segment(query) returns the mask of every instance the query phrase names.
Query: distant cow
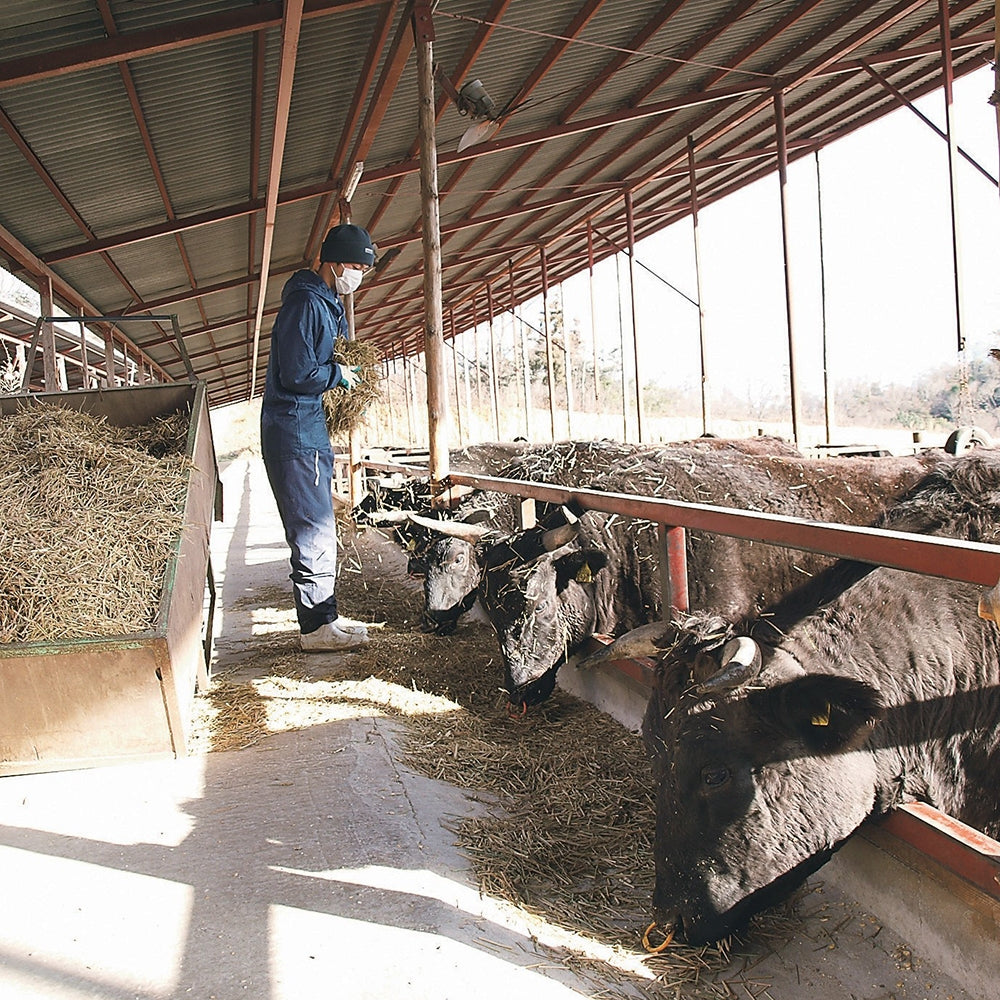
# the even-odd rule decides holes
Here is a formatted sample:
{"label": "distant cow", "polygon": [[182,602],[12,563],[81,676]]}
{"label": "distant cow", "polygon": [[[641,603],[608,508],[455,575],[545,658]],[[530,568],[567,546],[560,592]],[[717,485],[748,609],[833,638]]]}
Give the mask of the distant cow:
{"label": "distant cow", "polygon": [[[654,524],[589,510],[571,530],[547,531],[539,527],[486,545],[481,558],[486,568],[479,589],[479,598],[498,636],[505,669],[505,685],[512,705],[522,707],[540,702],[552,694],[557,670],[594,632],[616,635],[661,616],[658,547]],[[808,460],[794,454],[766,455],[744,448],[744,443],[710,439],[655,448],[621,450],[624,446],[591,444],[588,461],[576,465],[591,470],[571,484],[598,490],[692,501],[851,524],[869,524],[891,499],[925,473],[930,458]],[[759,609],[831,561],[812,554],[693,530],[687,533],[689,592],[692,605],[735,617]]]}
{"label": "distant cow", "polygon": [[[841,560],[756,616],[737,621],[706,613],[644,629],[617,641],[632,654],[658,654],[658,678],[642,727],[657,779],[654,910],[658,921],[698,943],[723,937],[822,865],[866,818],[908,801],[922,800],[989,834],[1000,835],[1000,801],[995,780],[1000,760],[1000,635],[995,625],[977,618],[977,586]],[[882,527],[992,542],[1000,539],[1000,456],[980,452],[946,461],[905,494],[879,521]],[[612,646],[593,660],[622,655]]]}

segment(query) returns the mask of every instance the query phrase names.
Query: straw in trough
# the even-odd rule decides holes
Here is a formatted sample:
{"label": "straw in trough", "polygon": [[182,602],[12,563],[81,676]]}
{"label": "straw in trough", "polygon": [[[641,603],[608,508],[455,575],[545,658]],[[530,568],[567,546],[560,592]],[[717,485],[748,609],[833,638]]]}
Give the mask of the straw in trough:
{"label": "straw in trough", "polygon": [[382,398],[380,353],[375,345],[367,341],[337,338],[334,349],[334,357],[339,365],[360,368],[360,382],[351,390],[338,386],[323,393],[323,403],[329,435],[333,439],[340,439],[359,425],[367,409]]}
{"label": "straw in trough", "polygon": [[145,630],[155,624],[168,561],[181,528],[191,465],[185,456],[190,417],[185,412],[158,418],[143,426],[114,427],[101,418],[57,405],[35,404],[0,419],[0,503],[5,515],[0,537],[0,642],[15,643],[123,635]]}

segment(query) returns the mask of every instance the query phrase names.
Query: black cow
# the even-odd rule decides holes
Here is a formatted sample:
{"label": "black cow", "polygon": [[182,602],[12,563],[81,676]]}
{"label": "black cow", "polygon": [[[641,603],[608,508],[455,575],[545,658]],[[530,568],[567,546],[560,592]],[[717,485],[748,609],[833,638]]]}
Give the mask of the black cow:
{"label": "black cow", "polygon": [[[864,820],[910,800],[924,801],[987,833],[1000,834],[1000,800],[995,785],[1000,756],[1000,632],[977,616],[977,586],[841,560],[758,615],[740,621],[704,614],[646,629],[621,641],[633,653],[659,653],[658,680],[642,726],[657,780],[654,913],[661,924],[681,930],[691,944],[719,939],[823,864]],[[1000,456],[981,452],[946,462],[911,489],[879,520],[882,527],[992,542],[1000,540]],[[621,655],[611,647],[602,657]]]}
{"label": "black cow", "polygon": [[[511,703],[517,707],[535,704],[550,696],[559,667],[594,633],[616,635],[661,616],[657,541],[653,524],[590,511],[577,523],[571,537],[535,529],[487,545],[482,557],[486,566],[478,597],[498,635],[505,669],[505,684]],[[713,439],[624,453],[617,445],[592,446],[590,479],[577,485],[613,492],[635,493],[856,524],[869,524],[888,500],[919,478],[933,458],[809,460],[789,454],[774,456],[743,449],[743,443]],[[691,604],[734,617],[759,609],[831,561],[815,555],[719,535],[688,532],[688,579]]]}

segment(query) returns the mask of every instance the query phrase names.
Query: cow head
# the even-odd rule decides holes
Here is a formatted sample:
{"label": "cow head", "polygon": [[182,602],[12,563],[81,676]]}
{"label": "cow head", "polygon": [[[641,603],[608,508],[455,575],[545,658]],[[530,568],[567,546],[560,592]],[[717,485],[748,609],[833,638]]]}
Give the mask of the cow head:
{"label": "cow head", "polygon": [[605,567],[607,556],[598,549],[576,547],[574,541],[580,525],[576,520],[553,528],[536,527],[493,545],[485,552],[485,568],[479,590],[479,598],[498,636],[504,664],[506,689],[512,706],[524,707],[544,701],[553,691],[556,670],[579,642],[593,631],[593,575]]}
{"label": "cow head", "polygon": [[429,543],[423,551],[424,577],[424,606],[423,617],[425,630],[444,635],[453,633],[462,614],[470,610],[476,599],[478,586],[482,575],[481,560],[482,542],[493,531],[488,525],[476,520],[459,521],[435,520],[410,512],[408,516],[411,523],[429,531]]}
{"label": "cow head", "polygon": [[[829,857],[873,809],[877,764],[865,745],[882,710],[878,691],[864,682],[831,673],[808,673],[786,649],[757,646],[753,639],[724,632],[698,642],[679,634],[660,664],[658,681],[642,727],[657,781],[654,912],[659,924],[681,931],[690,943],[712,942],[738,928],[754,913],[788,893]],[[656,645],[672,645],[663,638]]]}

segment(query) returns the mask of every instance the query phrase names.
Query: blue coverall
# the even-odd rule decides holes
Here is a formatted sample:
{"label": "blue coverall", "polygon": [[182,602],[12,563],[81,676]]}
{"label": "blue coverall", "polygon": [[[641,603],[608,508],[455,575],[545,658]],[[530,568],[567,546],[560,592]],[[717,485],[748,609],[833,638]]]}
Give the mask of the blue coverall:
{"label": "blue coverall", "polygon": [[335,338],[349,333],[344,309],[338,295],[312,270],[296,271],[282,289],[282,304],[272,328],[270,353],[261,412],[262,456],[291,552],[291,580],[300,630],[305,635],[338,618],[335,592],[337,547],[336,524],[332,498],[333,456],[322,403],[322,393],[341,382],[341,367],[332,359]]}

